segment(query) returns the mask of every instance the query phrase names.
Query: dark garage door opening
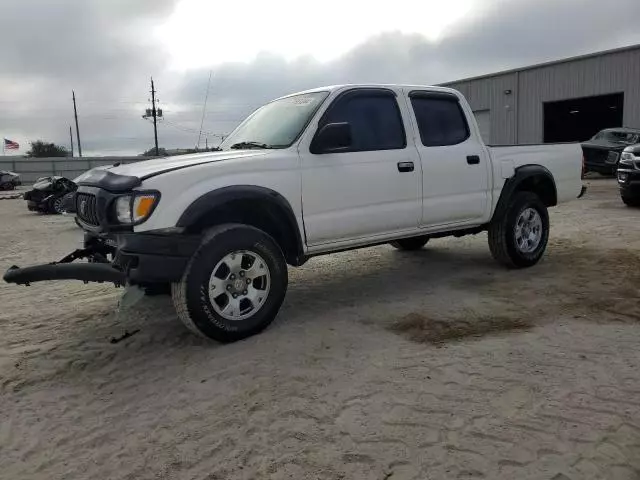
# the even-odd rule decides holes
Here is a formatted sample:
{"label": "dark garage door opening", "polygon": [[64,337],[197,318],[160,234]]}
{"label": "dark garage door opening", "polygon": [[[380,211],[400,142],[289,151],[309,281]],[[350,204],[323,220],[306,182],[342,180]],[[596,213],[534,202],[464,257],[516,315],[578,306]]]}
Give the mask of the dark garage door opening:
{"label": "dark garage door opening", "polygon": [[580,98],[562,101],[544,103],[544,143],[561,142],[580,142],[588,140],[599,131],[605,128],[622,127],[623,115],[624,93]]}

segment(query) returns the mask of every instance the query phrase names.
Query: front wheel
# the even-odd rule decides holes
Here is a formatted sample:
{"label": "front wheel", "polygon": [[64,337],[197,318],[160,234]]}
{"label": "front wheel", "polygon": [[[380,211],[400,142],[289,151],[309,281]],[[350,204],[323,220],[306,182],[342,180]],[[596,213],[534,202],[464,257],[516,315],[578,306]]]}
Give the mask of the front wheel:
{"label": "front wheel", "polygon": [[492,255],[497,261],[510,268],[523,268],[533,266],[541,259],[547,246],[549,234],[549,220],[547,208],[537,195],[531,192],[518,192],[512,198],[502,217],[491,222],[488,232],[489,245]]}
{"label": "front wheel", "polygon": [[63,196],[58,196],[60,197],[55,197],[50,200],[49,199],[48,209],[49,213],[58,214],[62,214],[65,212],[64,205]]}
{"label": "front wheel", "polygon": [[246,225],[230,224],[217,227],[207,233],[200,247],[190,261],[180,282],[172,284],[172,299],[178,315],[185,325],[196,334],[222,342],[232,342],[254,335],[268,326],[276,316],[284,299],[288,282],[287,266],[281,249],[269,235],[262,231]]}

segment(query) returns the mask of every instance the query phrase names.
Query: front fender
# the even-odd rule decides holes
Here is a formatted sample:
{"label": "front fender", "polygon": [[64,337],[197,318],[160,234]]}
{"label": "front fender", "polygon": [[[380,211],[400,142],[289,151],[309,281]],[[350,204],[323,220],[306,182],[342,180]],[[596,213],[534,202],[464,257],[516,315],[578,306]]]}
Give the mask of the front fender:
{"label": "front fender", "polygon": [[[300,259],[304,253],[304,245],[302,235],[293,208],[284,196],[274,190],[264,187],[252,185],[234,185],[220,188],[204,194],[191,203],[182,214],[177,222],[176,227],[189,231],[199,231],[199,226],[206,223],[210,220],[216,221],[215,214],[225,210],[225,207],[230,206],[235,202],[249,202],[251,211],[256,213],[269,221],[271,226],[278,226],[277,231],[291,232],[295,237],[295,245],[291,245],[295,251],[295,255],[289,258]],[[291,253],[290,249],[283,249]]]}
{"label": "front fender", "polygon": [[254,200],[274,204],[285,213],[289,220],[295,225],[296,223],[292,207],[289,203],[282,195],[275,191],[265,187],[250,185],[234,185],[220,188],[202,195],[190,204],[188,208],[183,212],[178,221],[176,226],[187,228],[196,223],[208,212],[237,200]]}

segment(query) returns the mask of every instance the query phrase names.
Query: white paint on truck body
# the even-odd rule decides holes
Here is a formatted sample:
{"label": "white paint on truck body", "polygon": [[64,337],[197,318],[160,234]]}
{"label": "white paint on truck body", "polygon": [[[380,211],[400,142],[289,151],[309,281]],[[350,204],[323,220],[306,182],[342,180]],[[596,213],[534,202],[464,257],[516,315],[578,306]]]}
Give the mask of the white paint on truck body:
{"label": "white paint on truck body", "polygon": [[[460,92],[447,88],[404,85],[342,85],[301,92],[328,91],[329,95],[314,115],[296,142],[284,149],[230,150],[152,160],[108,168],[115,173],[146,178],[138,189],[161,191],[161,200],[149,219],[135,228],[136,233],[174,227],[189,205],[205,194],[224,187],[243,185],[264,187],[275,191],[287,200],[294,213],[308,253],[326,253],[340,249],[440,231],[447,231],[486,224],[491,218],[506,180],[514,175],[517,168],[526,164],[545,167],[555,179],[558,203],[577,198],[581,189],[581,149],[579,144],[564,144],[488,147],[483,142],[473,112]],[[323,113],[341,93],[353,88],[384,88],[395,93],[406,135],[406,146],[400,149],[315,155],[309,150]],[[468,123],[469,137],[460,144],[426,148],[422,143],[409,93],[417,90],[424,92],[438,92],[456,95]],[[412,162],[416,168],[410,172],[399,172],[398,164]],[[468,157],[479,157],[478,164],[469,164]]]}

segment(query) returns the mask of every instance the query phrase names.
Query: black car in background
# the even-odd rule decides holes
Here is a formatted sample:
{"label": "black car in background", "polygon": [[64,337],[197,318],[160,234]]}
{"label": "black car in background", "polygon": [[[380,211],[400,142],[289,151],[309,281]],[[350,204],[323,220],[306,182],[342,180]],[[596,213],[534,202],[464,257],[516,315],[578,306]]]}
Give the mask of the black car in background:
{"label": "black car in background", "polygon": [[604,175],[615,175],[617,165],[623,150],[627,147],[634,144],[640,143],[640,129],[624,128],[609,128],[599,132],[591,139],[581,144],[584,156],[585,168],[586,172],[591,171],[597,172]]}
{"label": "black car in background", "polygon": [[640,143],[626,148],[622,152],[617,171],[617,177],[621,198],[626,205],[640,207]]}
{"label": "black car in background", "polygon": [[29,210],[42,212],[60,214],[66,211],[65,204],[68,204],[68,199],[74,194],[77,189],[77,185],[71,180],[64,177],[56,176],[39,178],[34,184],[31,190],[27,191],[23,197],[27,202],[27,206]]}

